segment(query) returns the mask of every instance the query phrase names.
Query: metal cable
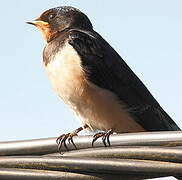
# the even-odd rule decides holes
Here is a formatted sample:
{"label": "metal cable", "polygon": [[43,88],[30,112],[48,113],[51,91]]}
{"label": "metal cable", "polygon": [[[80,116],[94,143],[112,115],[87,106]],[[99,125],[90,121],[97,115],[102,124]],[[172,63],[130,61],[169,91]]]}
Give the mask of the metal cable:
{"label": "metal cable", "polygon": [[[135,133],[115,134],[110,136],[111,145],[114,146],[182,146],[182,132],[180,131],[168,131],[164,132],[145,132]],[[57,152],[57,149],[56,138],[45,138],[43,139],[28,140],[20,141],[1,142],[0,145],[0,156],[15,155],[40,155]],[[74,136],[73,140],[77,147],[77,149],[83,149],[90,148],[92,147],[91,143],[93,138],[92,136]],[[94,147],[103,147],[103,144],[101,138],[94,143]],[[71,151],[75,149],[73,145],[68,143],[67,142],[68,147]],[[64,147],[62,147],[62,151],[66,151]]]}
{"label": "metal cable", "polygon": [[163,176],[178,175],[182,175],[182,164],[178,163],[165,162],[157,161],[146,160],[124,159],[97,158],[71,157],[35,157],[37,156],[31,157],[13,157],[0,157],[0,168],[5,168],[40,169],[56,171],[81,172],[99,173],[118,174],[136,174],[140,175],[142,174]]}
{"label": "metal cable", "polygon": [[[162,161],[171,162],[182,163],[182,149],[166,147],[137,146],[118,146],[116,147],[98,148],[94,148],[70,151],[63,153],[62,156],[75,157],[86,157],[105,158],[111,158],[130,159],[134,159],[149,160]],[[45,156],[57,156],[61,157],[59,153],[55,153],[53,154],[43,155]]]}
{"label": "metal cable", "polygon": [[139,175],[115,175],[105,174],[87,173],[83,173],[81,174],[69,172],[51,171],[44,170],[26,169],[6,168],[0,168],[0,179],[7,180],[61,180],[86,180],[130,180],[138,180],[151,178],[155,178],[157,176]]}
{"label": "metal cable", "polygon": [[91,136],[77,136],[72,139],[78,148],[75,150],[73,145],[67,142],[68,147],[71,151],[66,152],[64,147],[62,148],[63,154],[61,155],[57,153],[57,149],[56,138],[51,138],[19,141],[3,142],[0,143],[0,179],[55,179],[69,179],[108,180],[106,179],[118,180],[122,179],[133,180],[146,179],[154,177],[167,176],[176,176],[180,179],[182,175],[182,150],[181,148],[182,144],[182,132],[178,131],[177,132],[171,131],[173,132],[166,131],[168,132],[151,132],[135,133],[115,134],[110,136],[111,147],[104,147],[101,138],[96,141],[93,149],[91,145],[93,137]]}

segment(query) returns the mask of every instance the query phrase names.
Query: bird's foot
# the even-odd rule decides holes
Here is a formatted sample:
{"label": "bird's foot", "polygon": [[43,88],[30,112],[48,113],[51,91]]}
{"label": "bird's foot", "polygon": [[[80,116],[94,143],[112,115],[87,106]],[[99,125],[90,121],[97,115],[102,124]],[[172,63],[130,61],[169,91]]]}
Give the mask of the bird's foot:
{"label": "bird's foot", "polygon": [[112,133],[113,135],[113,129],[110,129],[105,132],[101,132],[97,133],[93,136],[92,147],[94,146],[94,142],[99,138],[102,137],[102,141],[105,147],[107,147],[107,143],[109,147],[110,146],[111,146],[109,138]]}
{"label": "bird's foot", "polygon": [[62,153],[61,152],[61,149],[64,144],[65,149],[68,151],[69,149],[67,146],[66,141],[68,141],[68,143],[73,145],[75,148],[76,150],[77,148],[73,140],[74,135],[75,136],[78,136],[77,132],[78,133],[84,129],[89,127],[87,126],[89,125],[84,125],[84,126],[79,128],[72,132],[71,133],[63,134],[57,138],[56,142],[58,145],[58,152]]}
{"label": "bird's foot", "polygon": [[63,145],[64,145],[64,146],[68,152],[69,148],[67,146],[66,141],[68,140],[69,143],[73,143],[72,144],[75,148],[76,149],[77,149],[75,144],[73,140],[73,136],[77,136],[77,133],[73,132],[71,133],[63,134],[57,138],[56,143],[57,141],[58,146],[58,150],[61,154],[61,149]]}

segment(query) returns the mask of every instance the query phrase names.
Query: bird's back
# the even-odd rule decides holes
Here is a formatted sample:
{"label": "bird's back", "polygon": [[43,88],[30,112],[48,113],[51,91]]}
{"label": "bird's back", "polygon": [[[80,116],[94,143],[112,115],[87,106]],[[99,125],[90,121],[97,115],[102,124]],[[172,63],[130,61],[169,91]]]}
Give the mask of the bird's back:
{"label": "bird's back", "polygon": [[126,111],[134,118],[136,122],[142,126],[146,131],[170,131],[181,130],[171,118],[162,108],[143,83],[134,73],[125,62],[119,55],[99,34],[95,32],[85,32],[77,30],[72,30],[74,31],[70,31],[70,43],[81,57],[82,64],[84,68],[88,70],[87,76],[88,80],[96,85],[101,88],[106,89],[112,92],[117,96],[120,101],[124,103]]}

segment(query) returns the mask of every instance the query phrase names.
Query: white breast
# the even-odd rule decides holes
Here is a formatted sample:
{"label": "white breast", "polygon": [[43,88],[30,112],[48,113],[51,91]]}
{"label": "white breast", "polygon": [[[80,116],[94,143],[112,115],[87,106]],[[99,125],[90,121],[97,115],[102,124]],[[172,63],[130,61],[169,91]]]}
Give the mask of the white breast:
{"label": "white breast", "polygon": [[77,53],[72,46],[67,43],[58,54],[50,62],[45,68],[47,74],[56,93],[62,98],[65,103],[69,105],[79,118],[84,126],[85,123],[92,129],[109,130],[107,129],[113,128],[117,132],[128,132],[145,131],[142,127],[136,123],[118,102],[117,97],[111,92],[107,90],[100,88],[92,83],[87,81],[85,77],[85,73],[82,68],[80,59]]}
{"label": "white breast", "polygon": [[71,101],[77,101],[77,100],[82,93],[85,79],[84,73],[81,67],[80,60],[80,59],[76,51],[67,43],[66,44],[59,53],[56,54],[53,60],[50,61],[45,68],[47,74],[49,78],[56,93],[67,103]]}

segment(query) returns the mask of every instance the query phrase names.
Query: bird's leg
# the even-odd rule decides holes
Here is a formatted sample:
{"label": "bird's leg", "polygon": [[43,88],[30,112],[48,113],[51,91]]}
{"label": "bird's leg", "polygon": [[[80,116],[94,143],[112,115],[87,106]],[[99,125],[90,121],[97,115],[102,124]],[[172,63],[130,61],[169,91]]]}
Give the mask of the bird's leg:
{"label": "bird's leg", "polygon": [[80,127],[72,132],[71,133],[63,134],[57,138],[56,143],[57,141],[58,146],[58,150],[61,154],[61,148],[63,144],[67,151],[68,150],[69,150],[66,144],[66,140],[68,140],[69,143],[72,143],[76,150],[77,148],[74,142],[73,141],[73,136],[77,136],[78,134],[76,133],[78,133],[84,129],[88,128],[88,125],[84,125],[83,127]]}
{"label": "bird's leg", "polygon": [[105,142],[107,140],[108,145],[111,146],[110,141],[109,139],[110,135],[114,133],[113,130],[114,129],[109,129],[104,135],[102,138],[103,142]]}
{"label": "bird's leg", "polygon": [[92,147],[94,146],[94,142],[99,138],[102,137],[102,141],[105,147],[107,147],[107,143],[109,147],[110,146],[111,146],[109,138],[112,133],[113,135],[113,129],[110,129],[105,132],[101,132],[97,133],[93,136]]}

